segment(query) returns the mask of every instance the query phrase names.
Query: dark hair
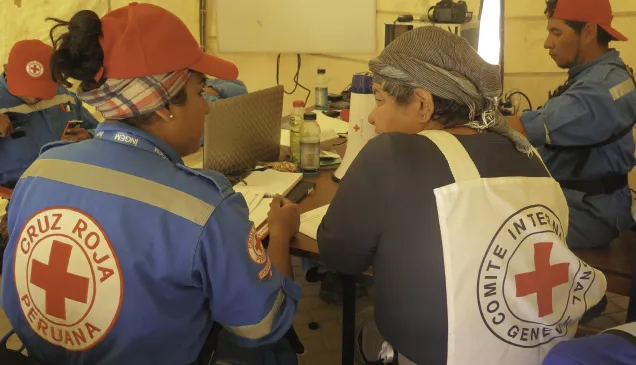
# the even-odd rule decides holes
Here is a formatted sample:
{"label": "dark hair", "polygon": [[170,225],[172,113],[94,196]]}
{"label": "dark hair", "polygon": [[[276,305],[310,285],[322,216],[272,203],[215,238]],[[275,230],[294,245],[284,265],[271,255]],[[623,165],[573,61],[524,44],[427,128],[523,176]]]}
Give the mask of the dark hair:
{"label": "dark hair", "polygon": [[[104,84],[107,79],[103,77],[98,81],[94,80],[97,74],[103,66],[104,58],[104,53],[99,40],[102,35],[101,21],[95,12],[88,10],[82,10],[77,13],[68,21],[52,18],[46,18],[57,23],[51,30],[49,34],[54,50],[51,60],[51,66],[52,77],[54,81],[68,87],[72,85],[69,79],[81,80],[80,91],[88,91],[98,88]],[[134,126],[149,124],[154,114],[152,113],[126,119],[121,121]],[[165,105],[183,105],[186,101],[186,88],[184,87]],[[61,27],[67,27],[67,31],[55,38],[55,32]]]}
{"label": "dark hair", "polygon": [[[49,34],[54,50],[51,60],[51,69],[53,80],[67,87],[71,86],[69,78],[81,81],[80,87],[82,91],[88,91],[99,87],[105,80],[96,81],[95,77],[103,65],[104,54],[98,39],[102,34],[100,17],[94,12],[89,10],[82,10],[77,13],[68,21],[52,18],[46,18],[57,23],[51,30]],[[55,32],[63,26],[69,29],[56,38]]]}
{"label": "dark hair", "polygon": [[[433,98],[434,110],[431,119],[439,122],[447,128],[452,127],[469,122],[470,111],[469,107],[454,100],[442,98],[432,94]],[[475,118],[479,119],[482,117],[476,114]]]}
{"label": "dark hair", "polygon": [[[597,40],[598,44],[604,47],[608,47],[610,41],[615,39],[606,31],[599,26],[597,26]],[[580,35],[582,30],[588,23],[586,22],[573,21],[569,20],[564,20],[565,23],[575,31],[575,33]],[[546,0],[546,8],[544,14],[548,16],[548,18],[552,18],[556,9],[557,4],[559,0]]]}
{"label": "dark hair", "polygon": [[[434,109],[431,119],[441,123],[444,127],[449,128],[469,122],[470,111],[469,107],[454,100],[443,98],[432,94]],[[394,97],[398,105],[405,105],[409,103],[415,92],[415,87],[410,86],[389,81],[383,82],[383,90],[390,96]],[[478,120],[481,116],[475,116]]]}

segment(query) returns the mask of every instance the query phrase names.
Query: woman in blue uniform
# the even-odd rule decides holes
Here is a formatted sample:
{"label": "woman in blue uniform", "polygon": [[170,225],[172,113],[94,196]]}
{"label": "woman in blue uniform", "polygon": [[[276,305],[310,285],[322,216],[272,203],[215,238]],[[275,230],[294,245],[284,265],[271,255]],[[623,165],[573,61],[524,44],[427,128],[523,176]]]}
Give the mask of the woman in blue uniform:
{"label": "woman in blue uniform", "polygon": [[82,81],[77,96],[101,112],[106,121],[100,124],[93,139],[82,143],[62,142],[45,147],[42,154],[23,175],[15,188],[9,212],[9,243],[4,260],[2,304],[8,318],[32,358],[51,365],[69,364],[191,364],[200,359],[217,322],[242,346],[260,346],[278,342],[290,328],[300,295],[300,287],[293,281],[288,244],[300,225],[297,205],[276,198],[269,216],[270,244],[267,253],[257,238],[244,200],[220,173],[185,168],[181,157],[198,150],[208,106],[202,95],[204,75],[234,80],[239,73],[235,65],[202,52],[187,28],[175,15],[155,5],[131,3],[100,18],[92,11],[80,11],[67,22],[59,20],[50,34],[62,34],[53,41],[52,74],[56,81],[67,85],[70,78]]}

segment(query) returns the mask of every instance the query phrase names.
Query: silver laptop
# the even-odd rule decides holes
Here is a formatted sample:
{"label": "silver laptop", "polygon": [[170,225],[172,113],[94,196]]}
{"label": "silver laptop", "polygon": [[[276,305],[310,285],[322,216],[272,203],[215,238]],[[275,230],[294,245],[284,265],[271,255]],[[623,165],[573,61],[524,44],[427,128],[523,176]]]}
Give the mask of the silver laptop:
{"label": "silver laptop", "polygon": [[279,86],[209,103],[209,112],[206,118],[204,134],[204,152],[203,167],[221,172],[227,175],[239,175],[251,169],[260,162],[270,162],[279,160],[282,112],[284,91],[282,86]]}

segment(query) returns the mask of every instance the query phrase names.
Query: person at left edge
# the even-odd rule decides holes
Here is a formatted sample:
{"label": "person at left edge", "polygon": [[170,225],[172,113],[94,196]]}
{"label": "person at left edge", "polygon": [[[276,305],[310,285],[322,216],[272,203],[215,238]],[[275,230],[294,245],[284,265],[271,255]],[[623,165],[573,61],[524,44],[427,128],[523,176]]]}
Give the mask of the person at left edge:
{"label": "person at left edge", "polygon": [[[91,138],[91,134],[98,123],[92,115],[83,107],[77,96],[52,81],[49,63],[53,51],[52,47],[38,40],[23,40],[15,44],[10,51],[8,62],[4,66],[4,73],[0,75],[0,185],[12,189],[22,174],[37,157],[41,148],[48,143],[62,139],[79,140]],[[7,241],[7,218],[4,207],[0,205],[0,271],[2,267],[2,257]],[[84,127],[70,130],[70,134],[62,136],[66,125],[70,120],[81,120]]]}
{"label": "person at left edge", "polygon": [[[9,211],[9,239],[2,278],[2,307],[31,358],[49,365],[127,365],[138,364],[171,365],[208,364],[214,323],[220,324],[240,344],[250,348],[279,342],[291,327],[301,289],[293,280],[288,243],[299,229],[298,207],[279,198],[269,213],[270,239],[267,253],[258,240],[245,201],[221,174],[207,170],[193,170],[183,165],[182,157],[198,150],[208,106],[202,96],[204,75],[236,80],[237,66],[203,52],[185,24],[175,15],[156,5],[132,3],[100,17],[88,9],[77,13],[68,22],[60,20],[50,33],[58,35],[52,60],[54,79],[66,85],[69,78],[81,81],[78,97],[101,112],[106,121],[99,124],[94,139],[79,143],[61,141],[44,147],[41,155],[22,176],[14,190]],[[72,52],[81,45],[84,52]]]}
{"label": "person at left edge", "polygon": [[[38,40],[25,40],[16,43],[11,49],[8,61],[0,78],[0,185],[13,189],[20,176],[37,157],[42,146],[48,143],[62,139],[79,140],[91,138],[92,130],[97,127],[98,122],[82,105],[76,95],[52,81],[49,61],[53,52],[52,47]],[[66,137],[62,135],[67,124],[70,120],[81,120],[84,128],[79,128]],[[11,138],[11,134],[21,130],[20,138]]]}

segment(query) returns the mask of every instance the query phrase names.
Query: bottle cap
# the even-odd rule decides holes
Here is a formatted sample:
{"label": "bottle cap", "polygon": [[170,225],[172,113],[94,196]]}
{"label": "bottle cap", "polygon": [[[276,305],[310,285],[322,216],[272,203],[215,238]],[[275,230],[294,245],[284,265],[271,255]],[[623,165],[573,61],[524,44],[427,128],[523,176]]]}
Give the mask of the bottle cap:
{"label": "bottle cap", "polygon": [[358,94],[373,94],[373,77],[369,75],[361,74],[354,74],[352,81],[351,92]]}
{"label": "bottle cap", "polygon": [[304,107],[305,105],[304,101],[302,100],[296,100],[294,101],[293,102],[293,107]]}
{"label": "bottle cap", "polygon": [[315,113],[311,112],[307,113],[304,113],[304,120],[315,120],[317,119],[317,115]]}

